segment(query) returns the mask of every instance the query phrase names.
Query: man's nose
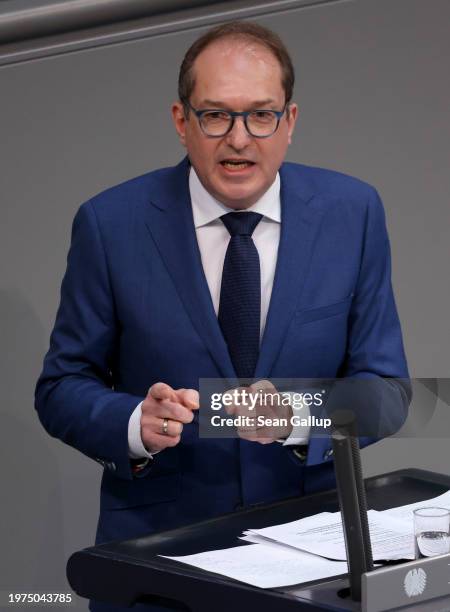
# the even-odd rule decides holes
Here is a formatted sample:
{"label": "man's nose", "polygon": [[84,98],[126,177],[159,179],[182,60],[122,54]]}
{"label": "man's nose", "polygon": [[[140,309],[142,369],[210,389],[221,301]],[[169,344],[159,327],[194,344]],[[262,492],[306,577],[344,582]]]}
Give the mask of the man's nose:
{"label": "man's nose", "polygon": [[226,136],[227,143],[235,149],[238,150],[245,148],[251,141],[253,139],[246,129],[243,117],[235,117],[233,126],[229,133]]}

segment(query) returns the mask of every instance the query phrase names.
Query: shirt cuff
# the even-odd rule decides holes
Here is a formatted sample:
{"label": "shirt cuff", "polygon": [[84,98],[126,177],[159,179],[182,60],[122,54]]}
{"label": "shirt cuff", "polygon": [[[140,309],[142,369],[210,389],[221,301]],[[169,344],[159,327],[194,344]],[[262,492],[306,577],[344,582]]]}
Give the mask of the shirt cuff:
{"label": "shirt cuff", "polygon": [[151,453],[146,449],[142,441],[141,434],[141,429],[140,422],[142,413],[141,409],[142,403],[141,401],[136,407],[130,417],[128,425],[128,451],[129,457],[133,459],[148,458],[152,458],[158,451]]}
{"label": "shirt cuff", "polygon": [[[311,425],[303,425],[294,425],[291,433],[287,439],[277,441],[281,442],[284,446],[299,445],[305,445],[309,443]],[[299,408],[292,407],[293,415],[297,416],[299,421],[301,419],[309,420],[310,414],[311,414],[309,406],[305,405]],[[283,395],[288,395],[288,392],[283,392]]]}

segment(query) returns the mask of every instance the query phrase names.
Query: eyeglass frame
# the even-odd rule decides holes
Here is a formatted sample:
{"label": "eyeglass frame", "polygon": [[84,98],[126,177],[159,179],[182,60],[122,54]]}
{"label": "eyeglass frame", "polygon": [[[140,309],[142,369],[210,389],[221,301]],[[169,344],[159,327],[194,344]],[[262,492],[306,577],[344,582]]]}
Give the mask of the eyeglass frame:
{"label": "eyeglass frame", "polygon": [[[236,118],[242,116],[244,121],[244,125],[247,132],[251,137],[263,139],[271,137],[278,129],[282,117],[290,103],[286,102],[282,111],[278,111],[271,109],[253,109],[249,111],[231,111],[224,109],[217,108],[213,109],[195,109],[188,100],[181,100],[182,104],[186,106],[193,111],[196,116],[203,134],[209,138],[222,138],[231,132],[234,126]],[[248,128],[247,121],[249,115],[255,112],[262,112],[260,111],[270,112],[275,114],[277,118],[277,123],[275,128],[269,135],[255,135],[250,132]],[[218,135],[211,135],[205,132],[201,122],[202,115],[208,112],[219,112],[221,111],[227,113],[231,118],[231,122],[229,128],[225,133]]]}

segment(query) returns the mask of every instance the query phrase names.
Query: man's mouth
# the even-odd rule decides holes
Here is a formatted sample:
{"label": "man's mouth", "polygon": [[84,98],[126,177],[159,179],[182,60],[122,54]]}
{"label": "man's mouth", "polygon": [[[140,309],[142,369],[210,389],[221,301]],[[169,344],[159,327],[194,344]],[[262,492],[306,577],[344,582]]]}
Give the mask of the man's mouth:
{"label": "man's mouth", "polygon": [[228,169],[233,170],[241,170],[249,167],[254,165],[254,162],[248,160],[242,159],[225,159],[220,162],[222,166]]}

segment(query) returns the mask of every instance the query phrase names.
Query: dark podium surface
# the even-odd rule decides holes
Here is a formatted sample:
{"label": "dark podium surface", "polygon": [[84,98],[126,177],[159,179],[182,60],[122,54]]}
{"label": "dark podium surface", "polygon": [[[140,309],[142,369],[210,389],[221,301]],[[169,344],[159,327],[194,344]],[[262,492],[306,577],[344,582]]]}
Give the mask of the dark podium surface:
{"label": "dark podium surface", "polygon": [[[333,512],[339,510],[336,489],[246,510],[181,528],[131,540],[107,543],[74,553],[68,561],[67,574],[71,587],[80,596],[122,605],[130,605],[141,602],[166,604],[195,612],[229,612],[230,608],[239,611],[251,608],[263,612],[276,611],[283,612],[306,610],[359,610],[361,605],[337,594],[349,584],[346,577],[318,581],[311,583],[273,589],[260,589],[235,580],[160,557],[158,555],[178,556],[248,544],[237,539],[247,528],[260,528],[291,521],[324,511]],[[414,469],[406,469],[365,479],[369,509],[381,510],[432,498],[450,489],[450,476]]]}

